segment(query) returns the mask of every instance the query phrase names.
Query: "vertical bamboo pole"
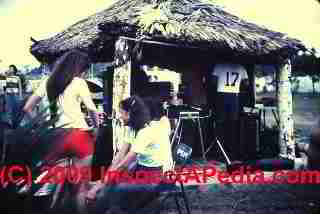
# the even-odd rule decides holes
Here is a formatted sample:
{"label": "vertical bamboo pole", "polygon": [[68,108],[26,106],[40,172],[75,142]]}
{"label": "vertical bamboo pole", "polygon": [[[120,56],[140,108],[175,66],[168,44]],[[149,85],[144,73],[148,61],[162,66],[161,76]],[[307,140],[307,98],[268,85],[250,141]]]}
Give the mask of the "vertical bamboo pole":
{"label": "vertical bamboo pole", "polygon": [[120,38],[116,41],[115,46],[115,56],[114,60],[116,64],[116,68],[114,70],[113,91],[113,108],[112,106],[114,116],[117,116],[117,114],[119,110],[119,102],[124,99],[129,97],[130,95],[130,91],[131,69],[131,61],[129,53],[129,46],[128,41],[122,38]]}
{"label": "vertical bamboo pole", "polygon": [[113,130],[113,147],[114,155],[120,148],[123,141],[122,137],[124,136],[125,132],[125,127],[123,127],[119,120],[119,105],[120,101],[129,97],[131,88],[130,84],[131,80],[131,71],[132,67],[131,64],[131,60],[129,52],[130,52],[130,47],[127,40],[120,37],[115,44],[115,55],[114,60],[116,67],[114,70],[112,102],[112,110],[113,126],[112,124]]}
{"label": "vertical bamboo pole", "polygon": [[279,131],[279,139],[280,157],[284,158],[293,159],[295,158],[295,141],[293,133],[294,131],[293,110],[291,84],[290,80],[291,76],[291,63],[289,59],[285,59],[279,66],[278,70],[279,74],[277,79],[278,89],[277,96],[278,110],[280,122]]}

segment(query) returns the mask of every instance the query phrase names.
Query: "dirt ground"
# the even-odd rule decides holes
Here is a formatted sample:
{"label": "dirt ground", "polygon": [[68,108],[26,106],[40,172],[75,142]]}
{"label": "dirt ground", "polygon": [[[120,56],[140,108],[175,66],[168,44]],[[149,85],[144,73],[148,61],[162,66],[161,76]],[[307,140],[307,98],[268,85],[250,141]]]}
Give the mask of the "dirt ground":
{"label": "dirt ground", "polygon": [[[313,214],[320,213],[320,205],[319,201],[320,195],[320,189],[319,185],[255,185],[249,184],[251,185],[240,185],[236,186],[232,185],[219,185],[215,191],[209,191],[205,192],[197,191],[188,192],[188,196],[193,214],[207,214],[211,213],[232,214],[257,213],[261,214],[274,213],[281,213],[304,214]],[[167,209],[161,213],[179,213],[174,210],[175,204],[173,200],[168,201]]]}
{"label": "dirt ground", "polygon": [[[267,184],[261,185],[255,184],[231,185],[218,184],[213,188],[201,188],[187,193],[189,199],[193,214],[207,214],[211,213],[236,214],[252,213],[267,214],[271,213],[313,214],[320,213],[320,176],[317,183],[309,184]],[[296,142],[308,143],[312,127],[316,124],[320,109],[319,102],[320,98],[317,96],[313,96],[305,94],[299,94],[293,96],[293,109],[295,126]],[[266,113],[267,126],[271,127],[276,123],[271,112]],[[162,213],[179,213],[173,210],[175,204],[173,199],[168,204],[168,209]]]}

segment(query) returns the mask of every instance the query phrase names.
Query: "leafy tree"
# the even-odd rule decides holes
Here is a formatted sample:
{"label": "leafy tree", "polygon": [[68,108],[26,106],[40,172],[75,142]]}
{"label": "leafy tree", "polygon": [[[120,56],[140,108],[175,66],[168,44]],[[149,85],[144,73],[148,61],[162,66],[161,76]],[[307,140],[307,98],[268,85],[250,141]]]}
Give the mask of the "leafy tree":
{"label": "leafy tree", "polygon": [[300,81],[297,76],[294,76],[290,78],[290,80],[292,87],[292,93],[294,94],[298,92],[300,85]]}
{"label": "leafy tree", "polygon": [[313,95],[315,95],[316,91],[315,90],[315,83],[319,82],[320,81],[320,77],[319,74],[314,74],[314,76],[313,74],[311,78],[312,78],[313,91]]}
{"label": "leafy tree", "polygon": [[293,59],[292,70],[293,70],[293,74],[297,76],[301,75],[302,76],[308,75],[312,76],[314,75],[318,75],[320,68],[320,58],[317,58],[317,53],[315,49],[313,48],[309,51],[305,52],[298,56]]}

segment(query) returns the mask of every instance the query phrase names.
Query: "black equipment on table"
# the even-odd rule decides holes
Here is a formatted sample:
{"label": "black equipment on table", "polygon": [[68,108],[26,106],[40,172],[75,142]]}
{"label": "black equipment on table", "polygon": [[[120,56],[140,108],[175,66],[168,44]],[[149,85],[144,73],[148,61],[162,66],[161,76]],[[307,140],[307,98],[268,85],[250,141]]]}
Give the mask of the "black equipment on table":
{"label": "black equipment on table", "polygon": [[[203,141],[203,137],[200,119],[205,118],[211,117],[212,115],[212,110],[208,107],[203,107],[187,105],[176,105],[178,106],[171,105],[166,108],[168,118],[173,119],[178,119],[177,125],[176,125],[173,136],[171,140],[171,145],[172,147],[178,135],[179,136],[177,144],[180,144],[181,139],[182,127],[182,121],[187,120],[191,120],[196,121],[198,128],[198,129],[200,136],[200,140],[202,156],[203,159],[206,160],[206,154],[207,154],[216,142],[223,155],[226,160],[227,164],[230,165],[231,161],[225,150],[222,145],[222,144],[217,136],[214,139],[212,143],[208,146],[207,150],[205,150],[205,146]],[[215,128],[215,123],[214,126]]]}
{"label": "black equipment on table", "polygon": [[179,119],[181,111],[182,112],[184,112],[185,116],[189,113],[192,115],[197,116],[201,117],[199,118],[205,117],[209,117],[211,114],[211,110],[205,107],[194,106],[188,105],[171,105],[166,108],[167,113],[167,117],[171,119]]}
{"label": "black equipment on table", "polygon": [[166,108],[167,116],[168,118],[173,119],[178,119],[171,142],[172,147],[177,137],[178,137],[177,144],[178,145],[180,144],[182,131],[183,127],[182,122],[186,120],[191,120],[196,122],[200,137],[200,142],[202,155],[203,159],[206,159],[205,154],[205,150],[202,131],[200,118],[209,117],[210,115],[210,111],[204,111],[202,108],[193,106],[184,105],[181,105],[177,106],[169,106]]}

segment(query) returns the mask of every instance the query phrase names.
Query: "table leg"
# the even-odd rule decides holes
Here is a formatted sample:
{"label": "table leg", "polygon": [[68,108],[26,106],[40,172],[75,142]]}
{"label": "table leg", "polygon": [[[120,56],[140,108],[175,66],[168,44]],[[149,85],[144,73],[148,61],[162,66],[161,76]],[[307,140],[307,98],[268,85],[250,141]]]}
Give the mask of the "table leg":
{"label": "table leg", "polygon": [[280,125],[280,120],[277,115],[274,109],[272,109],[272,112],[276,121],[278,128]]}
{"label": "table leg", "polygon": [[201,148],[202,150],[203,159],[206,161],[206,158],[204,145],[202,132],[200,120],[201,119],[197,118],[198,126],[200,137]]}

